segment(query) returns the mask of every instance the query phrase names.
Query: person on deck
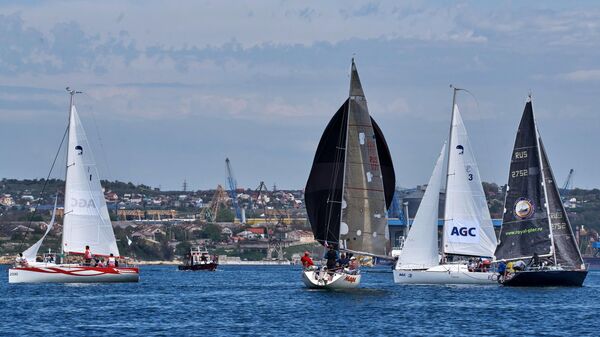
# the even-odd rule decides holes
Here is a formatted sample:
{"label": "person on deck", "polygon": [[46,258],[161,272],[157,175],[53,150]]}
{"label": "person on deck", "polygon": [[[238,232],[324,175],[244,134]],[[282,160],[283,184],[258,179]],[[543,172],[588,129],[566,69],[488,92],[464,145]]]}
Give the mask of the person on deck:
{"label": "person on deck", "polygon": [[84,265],[89,266],[91,266],[91,261],[93,257],[92,253],[91,252],[90,247],[86,245],[84,253]]}
{"label": "person on deck", "polygon": [[526,266],[526,265],[523,260],[519,260],[515,262],[514,261],[513,268],[516,271],[521,271],[525,270]]}
{"label": "person on deck", "polygon": [[18,257],[15,260],[17,266],[20,267],[28,267],[28,262],[26,258],[24,258],[22,253],[19,253]]}
{"label": "person on deck", "polygon": [[329,249],[325,255],[326,262],[326,266],[329,271],[333,271],[336,269],[336,265],[338,258],[338,256],[334,246],[333,245],[329,247]]}
{"label": "person on deck", "polygon": [[355,274],[358,272],[359,266],[358,259],[357,261],[356,257],[352,256],[349,261],[348,270],[350,274]]}
{"label": "person on deck", "polygon": [[499,275],[499,279],[504,279],[505,277],[507,267],[505,262],[503,261],[498,262],[497,271]]}
{"label": "person on deck", "polygon": [[117,267],[117,264],[116,259],[113,254],[114,253],[110,253],[110,257],[109,255],[108,260],[107,266],[112,268]]}
{"label": "person on deck", "polygon": [[351,260],[347,257],[345,253],[342,253],[338,261],[337,261],[340,267],[347,267],[350,261]]}
{"label": "person on deck", "polygon": [[540,258],[537,252],[534,252],[534,253],[530,261],[529,266],[536,267],[540,266]]}
{"label": "person on deck", "polygon": [[302,255],[301,262],[302,264],[304,269],[308,269],[313,267],[314,265],[314,263],[310,256],[310,253],[307,251],[306,250],[303,256]]}

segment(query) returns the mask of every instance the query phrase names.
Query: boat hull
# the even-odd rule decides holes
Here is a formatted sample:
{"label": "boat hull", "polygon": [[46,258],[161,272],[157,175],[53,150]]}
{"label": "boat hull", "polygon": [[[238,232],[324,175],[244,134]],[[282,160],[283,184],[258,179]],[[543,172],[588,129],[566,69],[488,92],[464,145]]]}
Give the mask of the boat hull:
{"label": "boat hull", "polygon": [[563,286],[569,286],[578,287],[582,286],[587,274],[587,270],[540,270],[536,271],[521,271],[515,273],[510,277],[500,283],[505,286],[528,287],[540,287]]}
{"label": "boat hull", "polygon": [[490,285],[497,284],[498,274],[490,272],[474,272],[468,271],[466,265],[441,265],[424,270],[411,270],[395,269],[393,272],[394,278],[394,282],[398,284],[432,284],[439,285],[462,284],[467,284]]}
{"label": "boat hull", "polygon": [[178,269],[184,271],[214,271],[217,269],[218,265],[217,263],[207,263],[205,264],[185,265],[180,265],[179,264]]}
{"label": "boat hull", "polygon": [[139,269],[126,267],[124,268],[73,266],[49,265],[47,266],[15,267],[9,269],[9,283],[108,283],[135,282],[139,282]]}
{"label": "boat hull", "polygon": [[303,270],[302,277],[304,283],[308,288],[315,289],[328,289],[332,290],[341,289],[348,289],[357,288],[360,284],[361,278],[361,274],[349,274],[338,272],[336,272],[331,275],[326,272],[314,270]]}

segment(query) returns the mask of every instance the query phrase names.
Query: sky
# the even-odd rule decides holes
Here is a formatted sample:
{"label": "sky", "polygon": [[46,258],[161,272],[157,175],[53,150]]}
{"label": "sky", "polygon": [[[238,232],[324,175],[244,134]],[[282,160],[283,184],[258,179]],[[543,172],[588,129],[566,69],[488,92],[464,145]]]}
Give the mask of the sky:
{"label": "sky", "polygon": [[[255,189],[261,181],[282,188],[304,188],[319,138],[329,120],[348,96],[350,64],[354,56],[372,115],[379,123],[390,147],[399,186],[410,187],[427,182],[440,149],[448,134],[452,97],[450,84],[469,89],[473,96],[461,92],[457,99],[473,146],[483,180],[505,185],[514,138],[527,95],[531,92],[538,126],[557,180],[561,186],[571,168],[575,169],[574,186],[585,188],[600,187],[600,110],[600,5],[593,1],[545,2],[500,1],[174,1],[0,1],[0,178],[45,178],[68,122],[68,86],[84,92],[75,99],[103,178],[145,184],[167,190],[180,190],[185,179],[190,190],[214,188],[226,182],[225,158],[229,156],[239,187]],[[63,162],[52,176],[64,176]]]}

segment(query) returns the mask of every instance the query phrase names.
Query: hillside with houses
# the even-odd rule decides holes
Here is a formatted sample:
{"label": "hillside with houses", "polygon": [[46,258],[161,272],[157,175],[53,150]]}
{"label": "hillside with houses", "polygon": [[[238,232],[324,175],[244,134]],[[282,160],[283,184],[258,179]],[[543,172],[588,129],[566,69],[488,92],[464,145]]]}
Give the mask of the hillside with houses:
{"label": "hillside with houses", "polygon": [[[103,181],[104,193],[120,251],[124,255],[141,260],[153,260],[170,261],[184,255],[193,246],[208,247],[214,254],[238,257],[242,260],[291,259],[299,252],[318,246],[314,239],[307,219],[301,190],[261,190],[239,189],[233,194],[220,187],[212,190],[186,191],[164,191],[144,185],[136,185],[129,183]],[[46,229],[53,209],[54,200],[58,195],[57,222],[42,246],[42,251],[59,250],[62,231],[63,201],[64,196],[62,191],[64,184],[61,180],[25,180],[3,179],[0,183],[0,255],[13,255],[23,250],[42,236]],[[600,190],[571,189],[563,192],[564,202],[584,253],[592,254],[590,243],[597,241],[600,228]],[[495,184],[484,183],[484,189],[488,198],[488,204],[493,218],[502,218],[504,190]],[[423,186],[412,189],[403,189],[396,194],[401,198],[411,198],[417,195],[416,204],[411,200],[410,217],[416,211]],[[403,218],[401,214],[390,209],[389,218]]]}

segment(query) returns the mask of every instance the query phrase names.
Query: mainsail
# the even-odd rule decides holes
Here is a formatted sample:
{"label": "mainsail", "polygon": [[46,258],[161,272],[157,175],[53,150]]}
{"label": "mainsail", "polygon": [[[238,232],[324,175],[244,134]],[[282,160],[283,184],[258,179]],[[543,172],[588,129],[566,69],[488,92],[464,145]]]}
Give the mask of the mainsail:
{"label": "mainsail", "polygon": [[437,160],[432,174],[412,225],[411,229],[408,234],[397,263],[400,268],[411,269],[425,269],[439,265],[438,230],[438,219],[439,197],[443,173],[443,165],[446,152],[446,147],[445,143]]}
{"label": "mainsail", "polygon": [[372,255],[387,255],[388,237],[386,210],[391,203],[395,185],[395,176],[389,150],[379,127],[369,115],[367,104],[356,67],[353,60],[351,73],[350,96],[333,117],[325,130],[317,149],[305,191],[305,197],[308,216],[316,239],[323,244],[338,246],[342,249]]}
{"label": "mainsail", "polygon": [[65,200],[62,248],[65,253],[83,253],[86,246],[90,246],[91,251],[97,255],[107,255],[112,254],[119,256],[118,250],[114,234],[96,166],[86,135],[73,102],[73,95],[71,100],[67,157],[67,167],[65,193]]}
{"label": "mainsail", "polygon": [[545,200],[540,157],[538,145],[537,132],[534,119],[532,105],[530,100],[525,106],[518,130],[512,155],[504,209],[503,221],[500,236],[500,241],[495,253],[496,258],[500,260],[512,260],[532,257],[536,253],[540,256],[549,256],[553,254],[551,235],[547,213],[544,208]]}
{"label": "mainsail", "polygon": [[493,256],[497,241],[474,154],[458,106],[454,104],[448,152],[448,163],[444,220],[443,243],[443,252],[447,254],[474,256]]}

